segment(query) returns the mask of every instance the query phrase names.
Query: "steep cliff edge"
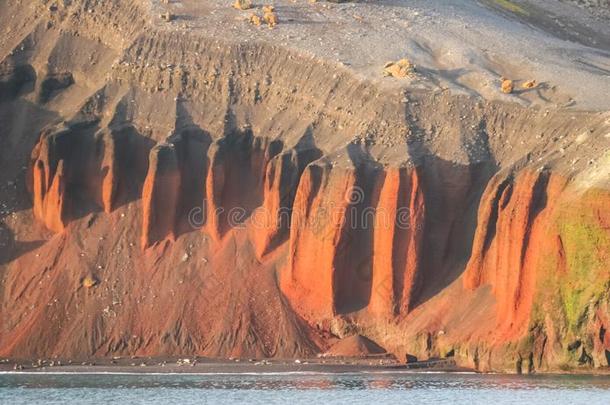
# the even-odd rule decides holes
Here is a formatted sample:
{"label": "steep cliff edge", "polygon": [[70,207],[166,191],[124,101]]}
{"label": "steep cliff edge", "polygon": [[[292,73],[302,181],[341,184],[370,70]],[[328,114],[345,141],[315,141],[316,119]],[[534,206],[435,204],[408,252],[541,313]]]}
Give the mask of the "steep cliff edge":
{"label": "steep cliff edge", "polygon": [[[387,88],[354,76],[348,69],[271,44],[222,41],[192,33],[153,28],[147,21],[147,2],[108,2],[100,7],[84,0],[59,4],[58,9],[38,1],[28,9],[10,8],[24,21],[2,45],[0,100],[0,186],[2,193],[0,220],[0,356],[15,358],[54,357],[80,359],[118,355],[246,357],[306,357],[325,352],[342,337],[361,335],[402,359],[454,356],[458,364],[484,370],[537,371],[608,366],[610,359],[610,147],[609,113],[535,108],[438,91]],[[120,42],[99,36],[104,24],[114,24]]]}

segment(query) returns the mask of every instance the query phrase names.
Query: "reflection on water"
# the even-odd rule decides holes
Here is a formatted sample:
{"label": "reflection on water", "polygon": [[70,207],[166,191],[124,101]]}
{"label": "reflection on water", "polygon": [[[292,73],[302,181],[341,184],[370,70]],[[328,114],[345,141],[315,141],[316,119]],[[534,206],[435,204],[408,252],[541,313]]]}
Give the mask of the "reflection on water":
{"label": "reflection on water", "polygon": [[137,403],[159,402],[168,403],[214,403],[226,401],[248,403],[284,403],[287,399],[295,403],[310,403],[317,400],[326,403],[370,403],[374,402],[419,403],[423,401],[438,403],[513,403],[517,402],[559,404],[567,403],[610,404],[610,376],[531,376],[452,374],[386,374],[364,373],[360,374],[310,374],[304,375],[286,374],[264,375],[174,375],[10,374],[0,375],[0,403],[63,403],[69,401],[77,403],[100,403],[110,401]]}

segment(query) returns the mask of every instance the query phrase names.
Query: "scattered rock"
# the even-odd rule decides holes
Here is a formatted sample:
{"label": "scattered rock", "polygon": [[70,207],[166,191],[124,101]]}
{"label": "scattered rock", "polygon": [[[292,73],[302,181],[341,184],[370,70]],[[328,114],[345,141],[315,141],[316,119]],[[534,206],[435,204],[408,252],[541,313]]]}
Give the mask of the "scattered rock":
{"label": "scattered rock", "polygon": [[239,10],[245,10],[250,9],[254,6],[253,5],[251,0],[236,0],[234,4],[233,3],[233,7]]}
{"label": "scattered rock", "polygon": [[277,25],[278,21],[277,15],[274,10],[274,6],[264,6],[263,9],[264,14],[263,18],[265,22],[266,22],[270,29],[274,28]]}
{"label": "scattered rock", "polygon": [[165,12],[160,15],[160,18],[166,21],[166,22],[170,22],[174,20],[175,19],[175,15],[169,12]]}
{"label": "scattered rock", "polygon": [[513,92],[514,88],[514,83],[512,80],[503,78],[502,81],[501,88],[502,92],[506,94],[510,94]]}
{"label": "scattered rock", "polygon": [[403,78],[409,76],[415,72],[415,67],[408,59],[404,58],[396,62],[387,62],[384,66],[383,75],[387,77],[392,76],[392,77]]}
{"label": "scattered rock", "polygon": [[82,286],[86,288],[91,288],[97,285],[98,284],[98,280],[93,276],[86,276],[82,281]]}
{"label": "scattered rock", "polygon": [[529,80],[522,84],[522,87],[525,89],[529,89],[534,88],[538,85],[537,84],[536,80]]}
{"label": "scattered rock", "polygon": [[262,23],[261,19],[257,14],[253,13],[252,13],[249,18],[249,22],[254,25],[256,26],[260,26]]}

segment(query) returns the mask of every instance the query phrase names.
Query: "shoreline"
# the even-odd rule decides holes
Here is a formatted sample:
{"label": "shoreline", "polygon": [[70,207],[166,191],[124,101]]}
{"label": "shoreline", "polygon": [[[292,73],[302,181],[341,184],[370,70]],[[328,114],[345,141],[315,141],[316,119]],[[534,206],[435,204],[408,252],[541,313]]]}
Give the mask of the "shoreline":
{"label": "shoreline", "polygon": [[[307,376],[312,375],[379,374],[435,374],[439,373],[458,374],[521,375],[516,373],[497,371],[483,372],[470,368],[457,366],[453,359],[445,359],[407,363],[400,363],[391,359],[365,358],[360,359],[350,358],[287,360],[258,360],[252,359],[240,360],[197,358],[170,358],[129,357],[125,358],[101,359],[75,362],[56,360],[32,361],[12,359],[5,359],[0,364],[0,374],[9,375],[23,375],[48,374],[64,375],[69,374],[92,375],[248,375],[256,376],[293,375]],[[541,376],[550,375],[610,377],[610,369],[563,370],[539,371],[532,374],[520,374],[524,376]]]}
{"label": "shoreline", "polygon": [[437,360],[404,364],[388,358],[338,359],[318,359],[288,360],[250,359],[242,360],[195,358],[158,358],[128,357],[127,358],[99,359],[80,361],[44,360],[28,360],[6,359],[0,365],[0,374],[55,374],[173,374],[212,374],[216,375],[245,374],[259,375],[264,374],[343,374],[366,373],[395,373],[412,372],[479,373],[473,369],[458,367],[452,359]]}

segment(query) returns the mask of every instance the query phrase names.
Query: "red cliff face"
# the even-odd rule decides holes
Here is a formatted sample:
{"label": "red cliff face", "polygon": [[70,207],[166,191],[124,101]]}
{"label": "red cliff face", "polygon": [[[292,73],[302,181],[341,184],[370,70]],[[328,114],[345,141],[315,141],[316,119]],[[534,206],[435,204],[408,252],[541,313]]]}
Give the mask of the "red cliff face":
{"label": "red cliff face", "polygon": [[251,238],[254,245],[257,257],[261,258],[275,249],[287,240],[290,230],[295,197],[297,188],[303,172],[308,164],[320,156],[320,152],[315,149],[290,149],[272,158],[268,164],[264,179],[262,205],[252,213]]}
{"label": "red cliff face", "polygon": [[[300,145],[287,149],[280,143],[241,132],[212,142],[193,129],[184,130],[151,148],[146,169],[142,167],[130,131],[67,128],[43,133],[32,155],[30,174],[34,217],[55,233],[79,224],[87,203],[111,217],[136,191],[142,216],[135,222],[143,253],[131,252],[139,266],[154,267],[163,258],[189,264],[193,253],[193,234],[211,237],[210,251],[194,265],[212,269],[216,286],[206,287],[206,295],[225,284],[240,285],[236,277],[244,274],[255,287],[262,276],[268,284],[266,294],[279,294],[283,311],[291,311],[311,329],[295,325],[302,350],[326,350],[326,338],[339,323],[349,330],[349,318],[374,336],[380,336],[386,348],[401,355],[438,356],[441,347],[454,347],[468,364],[484,369],[508,368],[513,354],[520,368],[538,369],[566,361],[589,361],[604,365],[608,350],[608,307],[603,305],[603,280],[608,280],[608,193],[581,193],[567,179],[550,171],[500,171],[491,178],[481,195],[471,248],[466,249],[468,233],[459,231],[468,221],[473,192],[486,178],[473,169],[428,165],[401,167],[381,166],[351,153],[351,159],[335,163],[314,148]],[[227,326],[209,313],[194,321],[224,330]],[[578,353],[568,352],[584,328],[598,338],[578,344]],[[455,283],[449,277],[456,274],[455,260],[468,252],[467,263]],[[456,332],[434,337],[434,330],[449,329],[456,319],[462,320]],[[386,329],[382,335],[380,325],[411,337],[407,346]],[[200,224],[191,223],[192,208],[203,208]],[[586,278],[594,287],[577,290],[565,287],[583,283]],[[228,353],[243,355],[255,346],[229,349]],[[470,322],[468,318],[475,310],[485,323]],[[423,331],[427,331],[424,346],[414,345]],[[483,303],[489,286],[494,304]],[[431,297],[429,292],[445,284],[438,297]],[[126,172],[136,173],[133,185],[125,177]],[[171,245],[181,246],[185,253],[172,253]],[[26,347],[16,338],[11,347]],[[488,363],[481,364],[482,353],[487,353]],[[584,322],[583,306],[590,305]],[[143,351],[155,353],[154,344]],[[145,173],[138,186],[138,173]]]}
{"label": "red cliff face", "polygon": [[[38,161],[34,169],[34,173],[33,177],[35,198],[34,199],[34,211],[37,218],[50,230],[57,232],[63,231],[65,226],[65,217],[66,205],[65,196],[66,174],[64,167],[64,161],[60,160],[55,168],[53,175],[51,175],[51,171],[47,169],[41,161]],[[45,180],[50,178],[50,181]]]}
{"label": "red cliff face", "polygon": [[33,212],[35,217],[50,230],[57,232],[63,231],[67,220],[68,212],[68,203],[66,193],[68,178],[66,159],[70,158],[61,150],[63,140],[69,136],[69,132],[61,131],[56,133],[48,132],[42,134],[40,141],[36,146],[32,154],[30,171],[31,187],[33,198]]}
{"label": "red cliff face", "polygon": [[[310,321],[332,317],[337,312],[335,298],[337,292],[334,287],[337,276],[335,273],[343,269],[337,269],[337,248],[342,241],[341,236],[349,234],[349,220],[346,213],[350,206],[350,195],[355,183],[354,173],[346,170],[332,168],[328,163],[320,162],[307,167],[298,185],[293,208],[289,246],[288,263],[286,269],[281,272],[281,282],[282,290],[294,307],[296,311]],[[366,270],[365,266],[349,270]],[[343,249],[342,253],[347,253],[348,249]]]}
{"label": "red cliff face", "polygon": [[412,294],[417,286],[420,274],[422,240],[425,211],[424,199],[416,169],[379,169],[367,167],[358,167],[354,169],[334,168],[327,164],[322,163],[308,166],[297,189],[292,219],[288,263],[282,273],[282,289],[297,312],[311,320],[329,319],[336,315],[364,309],[375,315],[390,316],[409,313],[412,302]]}
{"label": "red cliff face", "polygon": [[[571,355],[581,364],[608,364],[606,356],[607,344],[605,335],[607,307],[607,284],[610,279],[610,271],[607,267],[610,217],[604,207],[610,200],[610,193],[600,190],[584,192],[561,176],[545,171],[524,171],[514,174],[500,173],[489,184],[481,201],[472,254],[465,271],[463,282],[466,288],[474,291],[487,285],[491,286],[496,302],[496,329],[492,332],[497,345],[518,341],[530,332],[530,343],[522,343],[517,348],[520,358],[531,358],[529,367],[535,369],[547,366],[552,362],[568,362]],[[585,343],[579,336],[581,329],[588,329],[593,337]]]}
{"label": "red cliff face", "polygon": [[[130,181],[126,173],[122,173],[122,168],[132,168],[128,161],[134,157],[130,156],[130,148],[126,141],[127,136],[121,131],[103,131],[93,134],[93,123],[84,123],[53,127],[43,132],[32,153],[29,170],[29,188],[32,194],[34,216],[51,231],[61,232],[68,223],[79,215],[78,211],[86,208],[92,204],[109,214],[115,208],[119,194],[126,192],[125,188]],[[137,169],[133,177],[138,178]]]}
{"label": "red cliff face", "polygon": [[508,332],[512,331],[519,333],[528,322],[535,290],[536,268],[540,259],[540,248],[549,236],[550,214],[565,184],[564,180],[547,172],[523,172],[516,175],[510,174],[498,174],[490,183],[483,195],[479,211],[478,223],[471,257],[465,271],[464,284],[466,288],[475,289],[485,284],[490,284],[498,301],[497,305],[499,328]]}
{"label": "red cliff face", "polygon": [[369,309],[372,313],[383,315],[406,315],[413,307],[413,293],[421,282],[423,229],[425,222],[425,202],[417,169],[388,169],[381,189],[374,226],[374,245],[373,258],[372,291]]}

